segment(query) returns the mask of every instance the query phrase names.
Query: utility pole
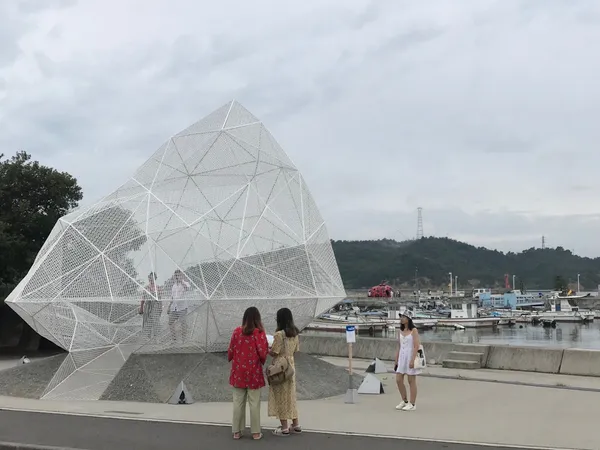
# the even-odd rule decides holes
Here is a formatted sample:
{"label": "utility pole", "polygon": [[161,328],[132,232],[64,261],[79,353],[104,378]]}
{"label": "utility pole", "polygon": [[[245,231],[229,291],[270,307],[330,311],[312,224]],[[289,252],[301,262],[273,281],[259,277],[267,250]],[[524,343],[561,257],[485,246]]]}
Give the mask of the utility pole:
{"label": "utility pole", "polygon": [[579,294],[580,290],[580,275],[578,272],[577,277],[577,294]]}
{"label": "utility pole", "polygon": [[450,284],[450,297],[452,297],[453,293],[453,288],[452,290],[453,284],[453,277],[452,272],[449,272]]}
{"label": "utility pole", "polygon": [[514,292],[515,288],[515,281],[516,275],[512,275],[512,289]]}
{"label": "utility pole", "polygon": [[415,271],[415,290],[418,295],[419,290],[418,279],[418,269],[416,266]]}
{"label": "utility pole", "polygon": [[418,240],[424,237],[423,226],[422,211],[422,207],[418,207],[417,210],[418,214],[417,221],[417,228],[416,239]]}
{"label": "utility pole", "polygon": [[542,249],[545,249],[545,236],[542,236]]}

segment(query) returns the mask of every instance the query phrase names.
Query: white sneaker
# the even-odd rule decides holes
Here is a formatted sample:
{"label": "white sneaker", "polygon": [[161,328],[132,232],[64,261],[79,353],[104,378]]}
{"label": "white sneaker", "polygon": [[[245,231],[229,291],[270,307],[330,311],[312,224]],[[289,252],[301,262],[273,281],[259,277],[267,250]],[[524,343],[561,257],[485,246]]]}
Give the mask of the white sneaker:
{"label": "white sneaker", "polygon": [[402,411],[412,411],[416,410],[416,406],[412,404],[409,401],[402,409]]}
{"label": "white sneaker", "polygon": [[404,407],[408,405],[408,403],[403,401],[394,408],[397,410],[403,410]]}

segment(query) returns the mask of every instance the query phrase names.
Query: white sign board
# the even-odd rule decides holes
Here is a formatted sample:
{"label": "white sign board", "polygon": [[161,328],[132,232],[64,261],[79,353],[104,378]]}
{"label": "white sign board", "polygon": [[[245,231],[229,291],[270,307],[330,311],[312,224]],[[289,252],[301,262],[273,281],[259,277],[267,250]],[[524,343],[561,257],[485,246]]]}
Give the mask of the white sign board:
{"label": "white sign board", "polygon": [[346,335],[347,343],[355,343],[356,341],[356,327],[352,325],[347,325],[346,328]]}

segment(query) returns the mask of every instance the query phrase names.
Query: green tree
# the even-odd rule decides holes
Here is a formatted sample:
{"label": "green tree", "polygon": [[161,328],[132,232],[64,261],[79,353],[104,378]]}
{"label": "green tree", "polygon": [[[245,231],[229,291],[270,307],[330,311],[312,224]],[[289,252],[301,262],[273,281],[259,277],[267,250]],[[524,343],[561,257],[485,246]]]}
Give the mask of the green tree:
{"label": "green tree", "polygon": [[0,298],[4,298],[27,272],[47,237],[58,219],[76,206],[83,196],[76,179],[67,173],[58,171],[32,160],[30,155],[23,151],[8,159],[4,159],[4,154],[0,155]]}
{"label": "green tree", "polygon": [[559,275],[556,275],[554,279],[554,290],[556,291],[563,292],[567,290],[567,283],[563,277]]}
{"label": "green tree", "polygon": [[450,271],[461,280],[467,280],[475,288],[475,281],[479,287],[504,288],[504,273],[513,273],[518,274],[520,288],[524,288],[525,279],[528,289],[546,289],[552,286],[556,273],[580,273],[587,283],[594,285],[600,284],[600,258],[592,258],[580,257],[561,247],[544,249],[530,248],[518,253],[511,252],[505,253],[471,245],[447,238],[424,237],[423,239],[401,242],[386,239],[373,241],[331,241],[345,287],[349,289],[365,289],[377,284],[383,279],[395,280],[396,284],[410,289],[414,284],[414,268],[419,267],[419,283],[421,289],[433,289],[447,286]]}

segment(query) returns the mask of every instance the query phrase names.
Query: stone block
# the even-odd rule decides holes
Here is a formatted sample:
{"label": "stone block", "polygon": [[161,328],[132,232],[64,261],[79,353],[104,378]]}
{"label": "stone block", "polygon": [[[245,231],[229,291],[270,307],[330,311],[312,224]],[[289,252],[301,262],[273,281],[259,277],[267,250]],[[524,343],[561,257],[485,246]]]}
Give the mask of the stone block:
{"label": "stone block", "polygon": [[484,356],[484,353],[469,352],[457,351],[453,351],[448,354],[448,359],[452,360],[465,361],[473,361],[482,364]]}
{"label": "stone block", "polygon": [[563,356],[563,349],[547,348],[508,346],[491,346],[485,367],[492,369],[497,369],[551,373],[558,373],[560,368]]}
{"label": "stone block", "polygon": [[454,360],[450,359],[445,359],[442,364],[443,368],[463,369],[467,369],[471,370],[476,369],[481,369],[481,364],[477,361]]}
{"label": "stone block", "polygon": [[562,363],[560,369],[561,374],[592,376],[600,376],[600,351],[596,350],[572,349],[565,349],[563,355]]}
{"label": "stone block", "polygon": [[450,353],[455,351],[462,352],[480,353],[483,355],[481,359],[482,365],[485,365],[489,352],[490,345],[476,344],[458,344],[450,342],[422,342],[429,365],[437,365],[441,364],[443,360],[450,358]]}
{"label": "stone block", "polygon": [[[300,335],[300,348],[303,353],[314,355],[318,355],[338,357],[348,357],[348,345],[346,342],[345,335],[335,336]],[[353,345],[353,357],[361,359],[373,359],[378,358],[382,360],[394,360],[395,358],[398,344],[396,340],[381,338],[365,338],[357,337],[356,341]]]}

